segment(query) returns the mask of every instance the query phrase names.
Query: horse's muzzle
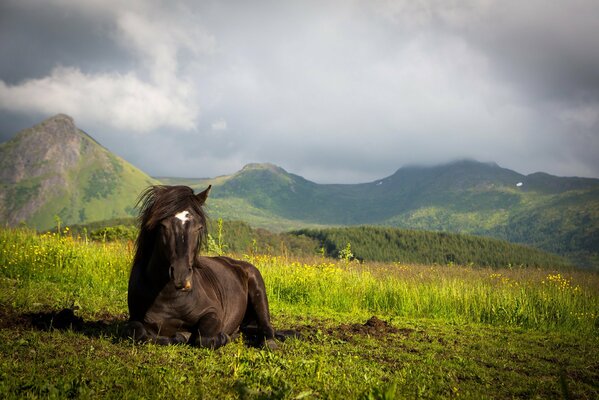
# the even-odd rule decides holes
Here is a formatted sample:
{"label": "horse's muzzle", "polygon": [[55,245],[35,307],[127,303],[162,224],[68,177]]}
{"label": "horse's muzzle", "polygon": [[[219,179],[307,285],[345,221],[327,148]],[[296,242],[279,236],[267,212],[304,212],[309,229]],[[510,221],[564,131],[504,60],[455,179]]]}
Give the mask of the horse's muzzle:
{"label": "horse's muzzle", "polygon": [[181,273],[177,274],[177,271],[181,271],[181,269],[177,269],[172,266],[169,270],[170,277],[176,289],[182,291],[191,291],[192,287],[192,278],[193,276],[191,272],[191,267],[188,273]]}
{"label": "horse's muzzle", "polygon": [[180,291],[184,292],[188,292],[191,291],[192,287],[191,279],[187,279],[180,283],[175,282],[175,288]]}

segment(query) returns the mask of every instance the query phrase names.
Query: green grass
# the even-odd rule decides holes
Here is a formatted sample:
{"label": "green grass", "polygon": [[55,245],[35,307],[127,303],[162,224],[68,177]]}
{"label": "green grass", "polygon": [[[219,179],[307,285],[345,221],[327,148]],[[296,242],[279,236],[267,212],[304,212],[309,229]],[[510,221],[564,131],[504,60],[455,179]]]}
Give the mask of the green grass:
{"label": "green grass", "polygon": [[596,274],[577,272],[568,273],[536,269],[505,270],[439,266],[387,265],[365,265],[324,260],[320,263],[285,262],[276,257],[258,257],[250,259],[264,274],[269,296],[282,311],[292,310],[298,314],[304,310],[333,312],[364,317],[374,314],[393,317],[434,319],[454,323],[477,323],[542,330],[582,332],[590,334],[596,333],[599,314],[599,280]]}
{"label": "green grass", "polygon": [[[305,338],[288,340],[275,351],[247,347],[239,340],[215,351],[183,346],[136,345],[120,335],[126,316],[126,290],[132,252],[131,242],[89,243],[67,235],[37,235],[27,230],[0,230],[0,398],[417,398],[597,398],[599,394],[599,275],[591,272],[542,269],[497,269],[399,264],[360,264],[320,258],[296,260],[273,256],[251,256],[265,277],[275,328],[297,328]],[[36,328],[33,317],[73,306],[85,321],[82,329],[50,330]],[[373,314],[390,323],[381,330],[365,330],[363,324]]]}
{"label": "green grass", "polygon": [[[91,337],[75,332],[23,330],[0,330],[0,353],[3,361],[0,376],[0,392],[4,398],[67,397],[90,398],[312,398],[382,398],[387,397],[410,398],[559,398],[566,392],[573,398],[597,398],[597,340],[582,340],[575,334],[540,333],[475,325],[450,325],[428,321],[397,320],[404,331],[376,339],[362,334],[346,338],[336,334],[334,321],[321,321],[322,327],[304,340],[290,340],[274,352],[245,347],[239,340],[215,351],[179,346],[163,348],[150,345],[136,346],[126,341],[116,341],[110,337]],[[285,323],[303,323],[298,318]]]}
{"label": "green grass", "polygon": [[95,311],[121,313],[126,311],[126,296],[129,266],[133,247],[132,243],[118,242],[99,244],[88,243],[84,240],[79,240],[68,235],[69,227],[60,235],[53,233],[38,235],[26,230],[0,230],[0,277],[3,289],[0,295],[0,303],[17,309],[30,311],[35,309],[38,304],[57,309],[75,304],[89,314]]}

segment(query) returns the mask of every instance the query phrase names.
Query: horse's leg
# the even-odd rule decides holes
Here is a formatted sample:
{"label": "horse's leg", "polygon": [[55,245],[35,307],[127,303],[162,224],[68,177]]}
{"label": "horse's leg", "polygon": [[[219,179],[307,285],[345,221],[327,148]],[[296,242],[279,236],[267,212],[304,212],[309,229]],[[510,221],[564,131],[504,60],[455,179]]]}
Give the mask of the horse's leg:
{"label": "horse's leg", "polygon": [[171,337],[166,336],[162,336],[138,321],[130,321],[127,326],[127,336],[131,338],[136,342],[143,343],[153,343],[161,345],[183,344],[188,343],[191,336],[191,332],[177,332],[175,336]]}
{"label": "horse's leg", "polygon": [[277,348],[275,341],[274,343],[275,332],[270,321],[270,314],[264,281],[259,272],[254,266],[250,271],[248,285],[249,306],[253,308],[255,315],[258,329],[262,335],[261,340],[264,340],[264,344],[271,349]]}
{"label": "horse's leg", "polygon": [[146,329],[145,325],[139,321],[129,321],[127,325],[127,336],[133,339],[134,342],[150,342],[155,341],[156,337],[155,333],[150,330]]}
{"label": "horse's leg", "polygon": [[222,320],[217,317],[215,313],[211,313],[202,317],[198,323],[197,328],[191,336],[189,342],[199,347],[215,349],[225,345],[231,341],[231,337],[222,331]]}
{"label": "horse's leg", "polygon": [[198,331],[197,337],[196,335],[194,344],[199,347],[205,348],[216,349],[225,345],[231,341],[231,338],[226,334],[222,332],[214,336],[203,336]]}
{"label": "horse's leg", "polygon": [[191,332],[177,332],[175,336],[170,337],[164,336],[156,336],[154,343],[161,345],[167,345],[184,344],[188,343],[191,337]]}

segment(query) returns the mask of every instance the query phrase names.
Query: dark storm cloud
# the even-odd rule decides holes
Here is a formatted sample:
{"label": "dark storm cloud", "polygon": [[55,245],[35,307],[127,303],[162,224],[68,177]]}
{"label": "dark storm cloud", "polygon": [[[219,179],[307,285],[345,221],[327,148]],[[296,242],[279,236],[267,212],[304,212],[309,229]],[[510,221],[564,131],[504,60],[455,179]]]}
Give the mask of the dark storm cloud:
{"label": "dark storm cloud", "polygon": [[488,21],[493,21],[493,17],[498,18],[498,22],[486,24],[478,24],[474,26],[474,32],[462,32],[481,51],[492,59],[495,66],[507,79],[513,79],[540,99],[572,102],[599,100],[599,51],[595,45],[599,24],[599,7],[596,2],[586,1],[559,2],[555,1],[530,1],[519,3],[498,5],[490,11]]}
{"label": "dark storm cloud", "polygon": [[115,45],[114,41],[110,39],[111,32],[115,30],[114,21],[101,14],[90,15],[77,10],[53,7],[44,7],[42,3],[36,4],[26,1],[8,1],[0,2],[0,46],[2,53],[0,60],[0,70],[2,79],[5,83],[14,84],[26,79],[41,78],[58,65],[76,65],[87,72],[120,71],[124,72],[134,67],[134,60],[124,48]]}
{"label": "dark storm cloud", "polygon": [[23,129],[34,125],[40,122],[45,116],[36,114],[15,114],[11,112],[0,111],[0,143],[4,142],[12,138],[15,134]]}
{"label": "dark storm cloud", "polygon": [[[79,125],[111,149],[154,175],[211,176],[232,172],[248,162],[271,162],[320,182],[351,182],[374,180],[390,174],[403,164],[433,164],[463,157],[495,162],[524,173],[541,170],[560,175],[599,176],[599,53],[594,42],[599,35],[599,4],[592,0],[507,2],[491,1],[297,1],[221,2],[87,1],[55,0],[43,3],[26,1],[2,3],[0,26],[0,130],[5,135],[21,122],[59,112],[71,113]],[[177,155],[160,165],[151,161],[164,152]]]}

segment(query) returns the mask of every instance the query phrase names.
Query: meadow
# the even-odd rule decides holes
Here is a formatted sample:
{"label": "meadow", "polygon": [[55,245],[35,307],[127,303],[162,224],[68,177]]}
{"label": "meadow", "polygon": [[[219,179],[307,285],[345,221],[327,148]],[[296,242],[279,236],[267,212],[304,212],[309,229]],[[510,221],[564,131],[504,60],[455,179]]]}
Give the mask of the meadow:
{"label": "meadow", "polygon": [[[123,335],[127,314],[126,292],[133,247],[132,241],[96,242],[71,234],[68,227],[57,233],[39,234],[23,229],[0,229],[0,398],[182,398],[383,398],[599,398],[599,276],[596,272],[545,268],[486,268],[453,265],[417,265],[400,262],[362,263],[317,256],[299,258],[254,254],[235,255],[253,262],[263,273],[276,329],[297,329],[303,337],[286,341],[275,351],[249,347],[240,339],[216,351],[185,346],[164,347],[135,344]],[[69,324],[59,324],[63,309],[75,310]]]}

